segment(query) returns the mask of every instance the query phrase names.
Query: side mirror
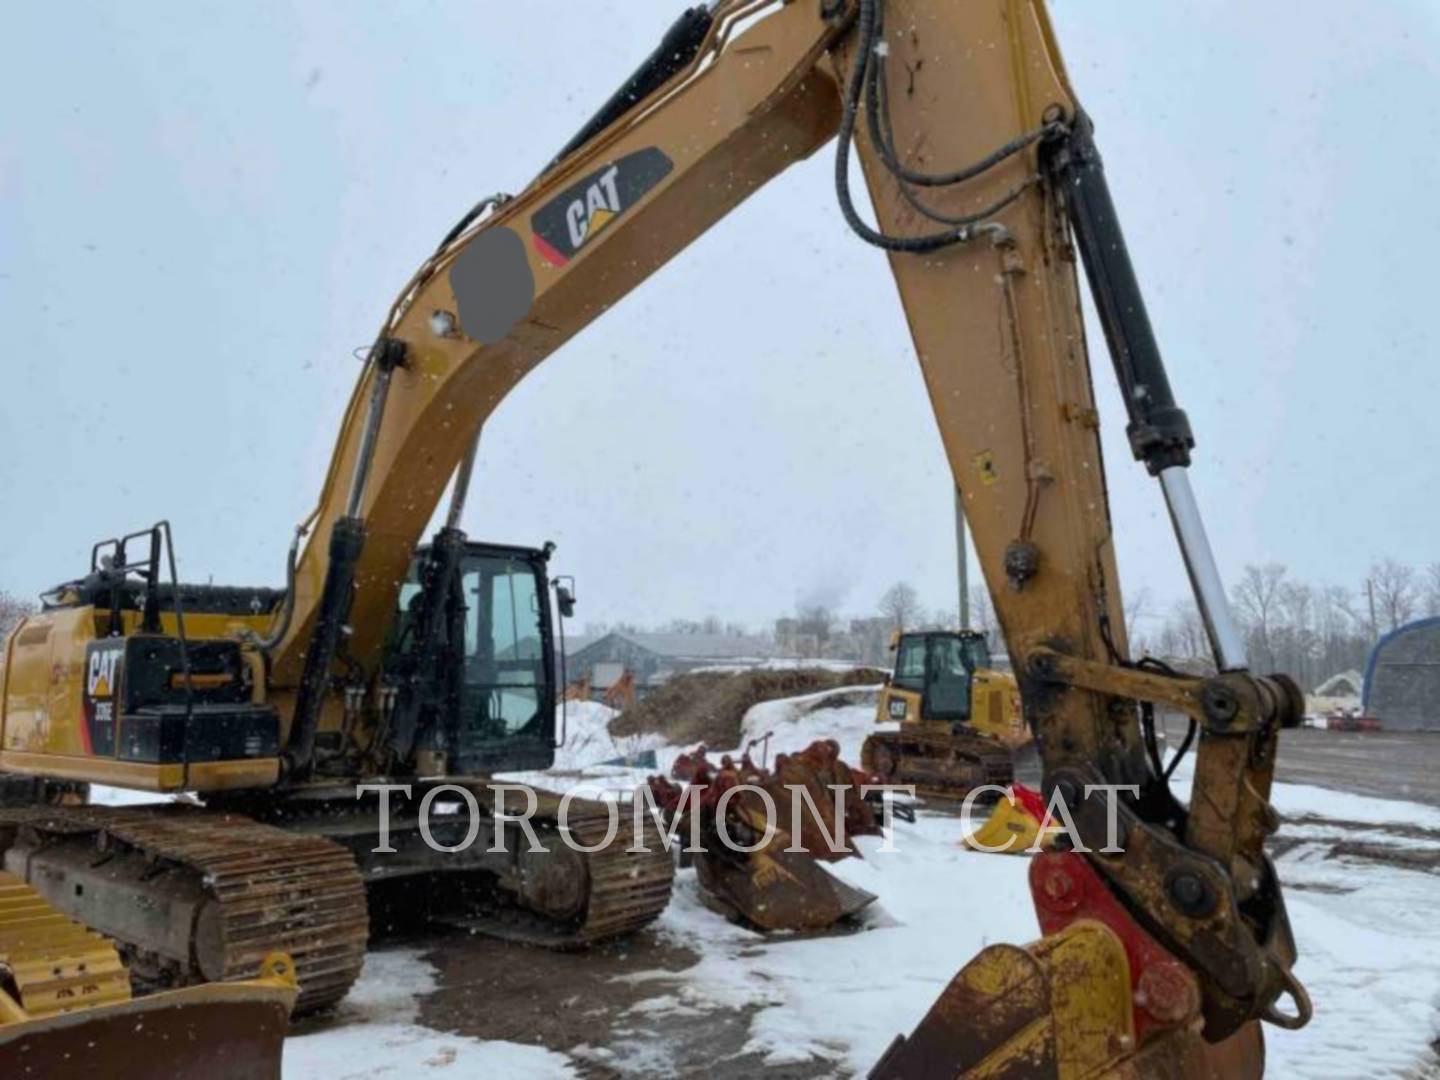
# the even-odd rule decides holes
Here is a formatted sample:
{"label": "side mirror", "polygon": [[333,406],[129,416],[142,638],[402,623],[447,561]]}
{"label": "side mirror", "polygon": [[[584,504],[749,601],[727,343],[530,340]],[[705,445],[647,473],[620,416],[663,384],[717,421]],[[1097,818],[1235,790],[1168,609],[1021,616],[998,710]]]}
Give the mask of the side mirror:
{"label": "side mirror", "polygon": [[557,605],[563,619],[573,617],[576,603],[573,578],[568,577],[554,579],[552,584],[556,592]]}

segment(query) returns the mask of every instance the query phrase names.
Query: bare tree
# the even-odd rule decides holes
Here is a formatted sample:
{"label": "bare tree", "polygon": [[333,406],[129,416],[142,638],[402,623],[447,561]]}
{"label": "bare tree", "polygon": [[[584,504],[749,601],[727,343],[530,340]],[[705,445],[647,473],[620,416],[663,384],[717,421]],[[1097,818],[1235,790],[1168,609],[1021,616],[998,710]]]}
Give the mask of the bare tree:
{"label": "bare tree", "polygon": [[1203,622],[1192,599],[1175,603],[1159,635],[1160,652],[1164,657],[1175,660],[1202,661],[1208,659],[1208,641]]}
{"label": "bare tree", "polygon": [[1429,616],[1440,616],[1440,562],[1432,562],[1426,567],[1424,581],[1425,596],[1424,605],[1424,615]]}
{"label": "bare tree", "polygon": [[1245,566],[1239,583],[1235,586],[1233,598],[1237,611],[1248,632],[1252,652],[1259,652],[1260,656],[1252,657],[1261,668],[1274,669],[1274,652],[1272,640],[1272,628],[1277,617],[1281,590],[1287,571],[1282,564],[1272,562],[1261,566],[1250,564]]}
{"label": "bare tree", "polygon": [[958,627],[958,613],[954,608],[940,607],[932,610],[922,621],[921,628],[925,630],[946,631],[955,631]]}
{"label": "bare tree", "polygon": [[1276,631],[1274,645],[1276,663],[1306,686],[1314,684],[1324,677],[1317,667],[1321,657],[1320,642],[1314,627],[1315,596],[1311,587],[1303,582],[1284,581],[1279,588],[1277,602],[1282,624]]}
{"label": "bare tree", "polygon": [[1150,590],[1147,586],[1142,586],[1130,593],[1124,604],[1124,614],[1127,640],[1133,644],[1136,639],[1138,621],[1152,614],[1149,609],[1152,601],[1152,595]]}
{"label": "bare tree", "polygon": [[1414,614],[1419,593],[1414,568],[1388,557],[1372,565],[1367,585],[1371,592],[1378,622],[1389,630],[1394,630],[1410,620]]}
{"label": "bare tree", "polygon": [[4,639],[15,626],[26,616],[34,611],[33,605],[18,598],[7,592],[0,591],[0,642]]}
{"label": "bare tree", "polygon": [[968,629],[972,629],[984,635],[992,650],[998,650],[1003,646],[1002,633],[989,591],[983,584],[970,587],[970,605],[969,603],[971,625]]}
{"label": "bare tree", "polygon": [[922,617],[922,610],[918,593],[909,583],[901,581],[893,585],[884,593],[879,602],[879,613],[890,620],[894,630],[902,633],[915,627]]}

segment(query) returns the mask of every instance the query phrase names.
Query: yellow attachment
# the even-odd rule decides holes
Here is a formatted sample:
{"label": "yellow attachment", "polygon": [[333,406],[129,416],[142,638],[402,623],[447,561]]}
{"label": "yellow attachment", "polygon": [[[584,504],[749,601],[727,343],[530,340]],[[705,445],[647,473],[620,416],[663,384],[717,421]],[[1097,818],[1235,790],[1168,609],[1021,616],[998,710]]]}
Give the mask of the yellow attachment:
{"label": "yellow attachment", "polygon": [[1122,943],[1105,925],[1082,919],[1060,933],[1023,947],[1004,945],[988,947],[958,973],[911,1035],[897,1040],[870,1075],[877,1080],[891,1080],[914,1075],[927,1064],[945,1061],[957,1077],[978,1078],[1031,1075],[1068,1080],[1123,1074],[1123,1062],[1135,1049],[1129,966]]}
{"label": "yellow attachment", "polygon": [[0,871],[0,1009],[9,1015],[0,1016],[0,1022],[10,1022],[128,1000],[131,995],[129,975],[113,945],[105,938],[55,911],[25,881]]}
{"label": "yellow attachment", "polygon": [[104,1076],[122,1080],[148,1080],[159,1075],[174,1080],[280,1080],[283,1043],[297,992],[294,966],[288,954],[268,954],[257,977],[248,981],[209,983],[144,996],[98,1003],[48,1015],[28,1015],[0,991],[0,1076]]}
{"label": "yellow attachment", "polygon": [[[985,823],[973,832],[961,838],[960,844],[973,850],[995,854],[1034,854],[1030,850],[1035,844],[1041,823],[1013,797],[998,801]],[[1046,850],[1053,846],[1055,831],[1047,831],[1039,846],[1039,850]]]}
{"label": "yellow attachment", "polygon": [[289,954],[277,951],[267,954],[261,964],[259,975],[251,983],[278,989],[289,989],[298,991],[299,985],[294,961]]}

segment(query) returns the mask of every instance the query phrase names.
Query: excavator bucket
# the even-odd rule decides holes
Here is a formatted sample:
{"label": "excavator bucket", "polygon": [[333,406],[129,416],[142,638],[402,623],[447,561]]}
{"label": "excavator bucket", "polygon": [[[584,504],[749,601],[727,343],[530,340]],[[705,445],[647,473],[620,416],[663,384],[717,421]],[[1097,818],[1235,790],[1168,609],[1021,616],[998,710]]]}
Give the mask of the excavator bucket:
{"label": "excavator bucket", "polygon": [[[844,883],[820,864],[858,855],[852,837],[878,831],[871,808],[859,797],[862,780],[839,757],[836,743],[820,740],[798,755],[778,755],[773,771],[755,764],[746,754],[738,763],[726,755],[717,767],[708,759],[703,748],[678,760],[673,774],[698,788],[698,797],[687,798],[681,788],[659,777],[651,779],[659,805],[682,817],[681,835],[690,836],[689,814],[700,814],[699,833],[703,850],[693,857],[707,903],[725,915],[764,930],[819,931],[862,911],[876,896]],[[735,786],[742,789],[725,799],[723,824],[719,817],[721,796]],[[773,829],[767,841],[767,820]]]}
{"label": "excavator bucket", "polygon": [[19,878],[0,872],[0,1075],[7,1078],[100,1075],[126,1080],[161,1076],[191,1080],[233,1080],[280,1077],[283,1044],[298,989],[292,960],[279,952],[265,957],[258,978],[244,982],[212,983],[133,999],[129,975],[111,942],[58,913]]}
{"label": "excavator bucket", "polygon": [[[997,802],[986,822],[973,832],[961,838],[961,845],[982,852],[1000,854],[1027,854],[1035,842],[1044,819],[1046,807],[1040,794],[1022,785],[1011,785],[1010,796]],[[1054,833],[1047,833],[1040,845],[1042,851],[1052,846]]]}
{"label": "excavator bucket", "polygon": [[773,843],[760,852],[733,860],[726,851],[716,855],[709,851],[695,854],[695,868],[709,905],[727,917],[748,923],[764,931],[819,931],[857,914],[877,898],[872,893],[850,886],[826,870],[808,853],[788,853]]}

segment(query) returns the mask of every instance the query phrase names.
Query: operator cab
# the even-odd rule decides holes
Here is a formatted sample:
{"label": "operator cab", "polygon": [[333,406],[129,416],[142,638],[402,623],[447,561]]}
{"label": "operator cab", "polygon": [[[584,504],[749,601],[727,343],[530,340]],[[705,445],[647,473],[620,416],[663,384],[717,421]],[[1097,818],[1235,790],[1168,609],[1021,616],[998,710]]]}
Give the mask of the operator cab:
{"label": "operator cab", "polygon": [[964,721],[970,719],[972,681],[975,671],[991,666],[989,646],[984,636],[973,631],[937,631],[901,635],[898,643],[893,686],[921,695],[921,719],[928,721]]}
{"label": "operator cab", "polygon": [[[458,534],[440,535],[435,543],[418,549],[400,593],[397,613],[386,658],[384,682],[396,689],[395,715],[389,742],[399,760],[413,760],[417,773],[460,775],[547,768],[554,762],[556,682],[547,571],[550,550],[470,542]],[[569,594],[561,595],[562,610]]]}

